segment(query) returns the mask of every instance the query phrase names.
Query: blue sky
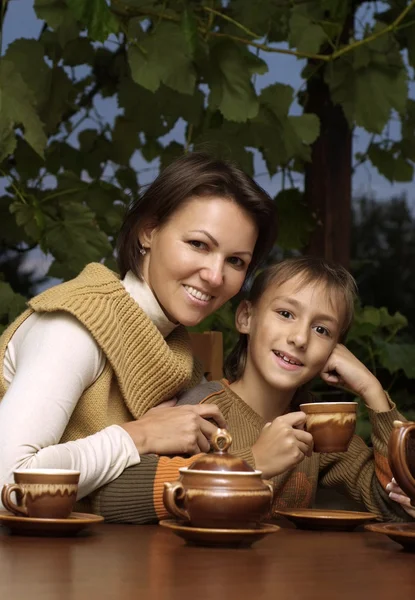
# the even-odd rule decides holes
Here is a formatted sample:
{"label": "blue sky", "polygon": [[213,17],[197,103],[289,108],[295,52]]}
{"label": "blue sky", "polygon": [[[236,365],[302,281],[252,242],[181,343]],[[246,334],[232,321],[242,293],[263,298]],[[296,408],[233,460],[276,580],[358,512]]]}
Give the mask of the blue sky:
{"label": "blue sky", "polygon": [[[33,0],[10,0],[3,31],[2,53],[14,39],[21,37],[38,37],[42,22],[37,19],[33,9]],[[410,205],[415,208],[415,191],[412,183],[401,184],[397,183],[392,184],[379,174],[376,169],[366,164],[358,168],[353,178],[353,194],[370,193],[380,200],[385,199],[402,192],[406,192]],[[267,54],[263,53],[262,57],[268,62],[269,72],[257,79],[257,86],[261,88],[273,82],[278,81],[290,84],[296,90],[303,84],[300,74],[305,61],[300,61],[293,57],[280,54]],[[266,169],[258,155],[255,164],[257,181],[271,193],[277,194],[280,184],[278,175],[271,180],[265,172]],[[354,133],[354,152],[363,151],[368,144],[369,136],[365,131],[357,128]],[[114,117],[116,110],[115,102],[110,99],[101,101],[99,105],[100,112],[110,120]],[[146,183],[145,179],[151,180],[156,173],[156,168],[154,172],[150,170],[140,178],[140,183]],[[176,136],[180,138],[183,134],[183,127],[179,124],[169,138]],[[150,166],[140,159],[136,159],[134,166],[140,169]],[[391,124],[392,135],[399,136],[399,130],[396,124]],[[415,98],[415,84],[411,82],[411,96]]]}

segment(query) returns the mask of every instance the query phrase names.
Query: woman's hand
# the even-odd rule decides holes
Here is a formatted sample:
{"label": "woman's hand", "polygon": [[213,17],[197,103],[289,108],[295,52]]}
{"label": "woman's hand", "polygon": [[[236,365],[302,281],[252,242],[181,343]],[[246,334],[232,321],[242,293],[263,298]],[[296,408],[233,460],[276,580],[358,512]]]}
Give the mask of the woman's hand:
{"label": "woman's hand", "polygon": [[394,479],[392,480],[386,487],[386,489],[389,493],[389,497],[396,502],[400,504],[405,511],[415,520],[415,508],[411,505],[409,497],[403,492]]}
{"label": "woman's hand", "polygon": [[[158,407],[151,409],[139,419],[122,425],[123,429],[128,433],[133,440],[140,454],[176,455],[187,454],[191,455],[203,452],[208,452],[210,448],[209,440],[219,427],[226,428],[226,422],[218,407],[210,404],[173,406],[176,400],[171,400]],[[217,425],[211,423],[206,419],[213,419]]]}
{"label": "woman's hand", "polygon": [[390,410],[389,403],[380,383],[374,375],[342,344],[337,344],[327,361],[320,374],[321,378],[328,384],[345,388],[362,398],[368,407],[379,412],[385,412]]}
{"label": "woman's hand", "polygon": [[312,456],[313,440],[312,435],[304,430],[304,425],[306,418],[305,412],[294,412],[278,417],[264,427],[258,439],[251,449],[255,460],[256,468],[261,471],[265,479],[272,477],[292,468],[302,461],[307,456]]}

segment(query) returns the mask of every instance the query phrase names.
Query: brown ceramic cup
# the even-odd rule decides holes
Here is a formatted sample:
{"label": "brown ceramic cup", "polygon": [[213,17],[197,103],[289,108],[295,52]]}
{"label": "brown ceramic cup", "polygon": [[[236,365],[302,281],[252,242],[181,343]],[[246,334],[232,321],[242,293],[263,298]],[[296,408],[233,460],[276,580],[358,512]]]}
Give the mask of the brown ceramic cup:
{"label": "brown ceramic cup", "polygon": [[415,507],[415,422],[408,422],[394,421],[393,428],[389,441],[388,450],[389,462],[394,478],[400,487],[410,499],[412,506]]}
{"label": "brown ceramic cup", "polygon": [[[60,469],[28,469],[13,472],[15,483],[4,485],[1,494],[1,500],[4,507],[15,515],[34,518],[60,519],[67,518],[71,513],[76,500],[80,473],[76,471]],[[13,491],[16,495],[16,504],[11,497]]]}
{"label": "brown ceramic cup", "polygon": [[312,403],[301,404],[300,409],[307,414],[305,428],[312,435],[314,444],[313,452],[325,453],[346,452],[355,431],[356,423],[357,402],[318,402]]}

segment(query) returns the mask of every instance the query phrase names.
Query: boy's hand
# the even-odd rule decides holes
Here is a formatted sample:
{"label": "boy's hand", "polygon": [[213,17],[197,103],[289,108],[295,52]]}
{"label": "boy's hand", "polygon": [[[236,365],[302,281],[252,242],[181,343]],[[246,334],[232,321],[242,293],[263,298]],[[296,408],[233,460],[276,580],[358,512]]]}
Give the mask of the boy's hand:
{"label": "boy's hand", "polygon": [[405,495],[405,494],[398,485],[393,478],[392,480],[386,487],[386,489],[389,493],[389,497],[396,502],[400,504],[405,511],[413,518],[415,519],[415,508],[411,505],[409,497]]}
{"label": "boy's hand", "polygon": [[282,473],[292,468],[302,461],[307,456],[311,456],[313,445],[313,439],[310,433],[304,431],[304,425],[306,418],[305,412],[300,411],[298,412],[292,412],[282,416],[278,417],[264,427],[259,437],[251,449],[255,460],[256,468],[261,471],[264,478],[267,479]]}
{"label": "boy's hand", "polygon": [[380,383],[374,375],[342,344],[337,344],[327,361],[320,375],[325,382],[332,385],[346,388],[362,398],[368,407],[379,412],[385,412],[390,410],[388,401]]}

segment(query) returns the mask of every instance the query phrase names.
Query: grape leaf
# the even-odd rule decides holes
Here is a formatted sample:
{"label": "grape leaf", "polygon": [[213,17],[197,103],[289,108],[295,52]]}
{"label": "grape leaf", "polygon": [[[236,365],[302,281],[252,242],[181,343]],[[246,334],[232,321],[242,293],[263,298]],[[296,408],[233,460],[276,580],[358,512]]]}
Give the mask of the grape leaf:
{"label": "grape leaf", "polygon": [[[407,73],[395,39],[389,34],[384,34],[375,40],[357,48],[338,60],[325,71],[325,79],[330,88],[332,99],[336,104],[340,104],[351,127],[355,124],[362,126],[368,131],[381,134],[394,108],[400,115],[405,113],[408,89]],[[375,28],[375,32],[385,27],[378,24]]]}
{"label": "grape leaf", "polygon": [[128,58],[131,70],[131,76],[135,82],[153,92],[157,90],[162,83],[181,93],[192,94],[195,86],[196,77],[194,68],[188,47],[182,33],[180,26],[170,22],[160,22],[155,30],[135,40],[130,40],[128,51]]}
{"label": "grape leaf", "polygon": [[110,10],[105,0],[65,0],[68,6],[79,21],[87,27],[89,36],[91,39],[104,42],[111,33],[117,33],[119,28],[118,20]]}
{"label": "grape leaf", "polygon": [[[47,140],[40,120],[35,110],[36,102],[34,95],[31,89],[26,85],[21,76],[16,70],[13,64],[7,60],[3,59],[0,62],[0,131],[4,131],[7,133],[14,124],[21,124],[24,129],[24,134],[27,141],[38,154],[43,157],[44,150]],[[11,144],[9,135],[3,135],[1,139],[6,140],[6,145],[0,148],[0,156],[4,156]]]}
{"label": "grape leaf", "polygon": [[[258,99],[251,81],[252,61],[247,62],[244,57],[244,51],[233,42],[226,40],[215,44],[211,50],[209,67],[206,76],[210,86],[209,107],[212,111],[218,108],[225,118],[230,121],[243,122],[258,115],[259,105]],[[258,66],[263,73],[263,68]]]}
{"label": "grape leaf", "polygon": [[98,261],[111,254],[112,248],[107,236],[97,226],[94,213],[86,205],[73,201],[60,202],[59,207],[46,219],[47,227],[45,234],[45,243],[55,259],[48,273],[51,276],[67,279],[79,273],[87,263]]}
{"label": "grape leaf", "polygon": [[293,8],[293,11],[289,23],[289,42],[290,46],[295,48],[300,52],[309,53],[313,54],[318,53],[323,43],[327,40],[327,36],[324,30],[320,25],[316,24],[305,14]]}
{"label": "grape leaf", "polygon": [[413,177],[413,165],[409,162],[401,155],[394,155],[393,151],[385,149],[377,144],[373,143],[369,146],[368,155],[373,165],[378,169],[379,173],[391,182],[396,181],[412,181]]}

